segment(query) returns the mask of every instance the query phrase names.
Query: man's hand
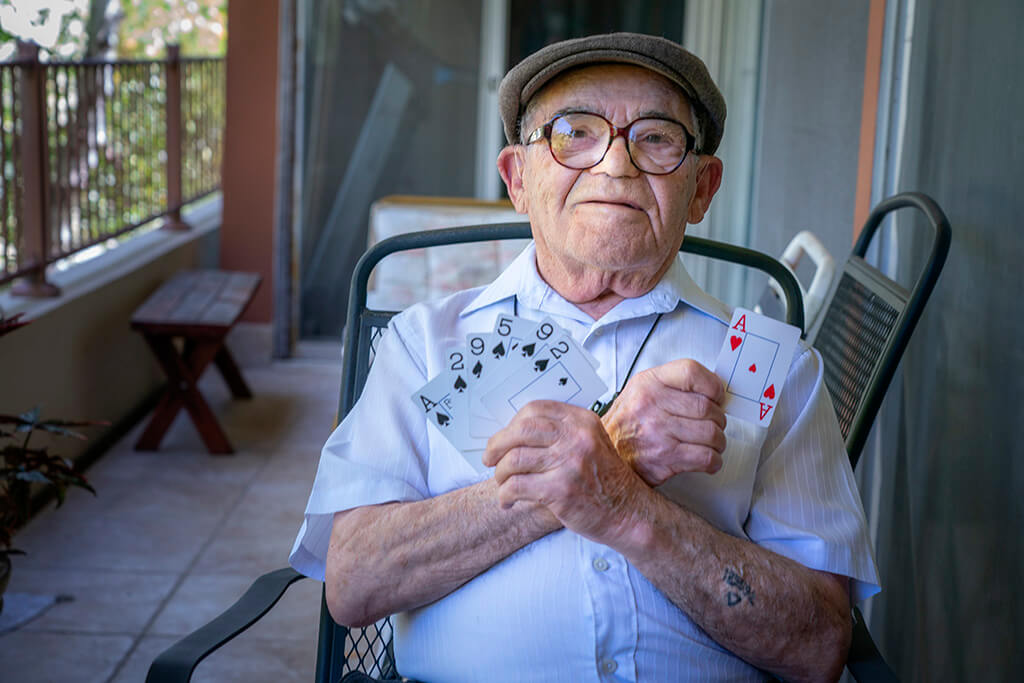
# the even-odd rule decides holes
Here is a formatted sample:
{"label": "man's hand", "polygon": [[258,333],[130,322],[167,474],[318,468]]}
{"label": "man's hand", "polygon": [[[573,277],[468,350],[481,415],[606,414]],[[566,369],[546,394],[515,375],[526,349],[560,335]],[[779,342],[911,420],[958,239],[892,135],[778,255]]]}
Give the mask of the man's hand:
{"label": "man's hand", "polygon": [[676,474],[683,472],[716,473],[722,466],[722,454],[726,446],[726,417],[721,405],[725,395],[723,384],[716,375],[695,360],[682,359],[649,369],[632,377],[603,419],[604,426],[620,456],[652,487],[658,486]]}
{"label": "man's hand", "polygon": [[647,488],[617,453],[597,415],[586,409],[554,401],[534,401],[522,408],[506,427],[490,438],[482,460],[486,466],[496,466],[495,475],[500,503],[507,508],[520,501],[540,503],[549,509],[564,526],[592,540],[612,545],[617,537],[628,532],[631,518]]}

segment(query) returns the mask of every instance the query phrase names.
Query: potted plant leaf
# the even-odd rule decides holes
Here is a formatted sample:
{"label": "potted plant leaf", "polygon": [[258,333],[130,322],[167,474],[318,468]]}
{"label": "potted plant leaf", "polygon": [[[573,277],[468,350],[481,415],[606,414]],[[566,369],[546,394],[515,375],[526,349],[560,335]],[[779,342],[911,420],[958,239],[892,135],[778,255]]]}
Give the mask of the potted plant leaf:
{"label": "potted plant leaf", "polygon": [[[33,438],[38,432],[79,439],[87,438],[71,428],[107,423],[87,421],[41,420],[39,407],[28,412],[18,415],[0,414],[0,612],[3,605],[3,597],[10,575],[11,568],[10,555],[24,553],[12,547],[13,533],[28,521],[32,511],[33,485],[37,484],[55,493],[58,508],[62,504],[69,486],[77,486],[96,493],[83,475],[75,470],[71,462],[60,455],[51,452],[46,444],[39,445]],[[27,323],[15,316],[5,319],[0,317],[0,336]]]}

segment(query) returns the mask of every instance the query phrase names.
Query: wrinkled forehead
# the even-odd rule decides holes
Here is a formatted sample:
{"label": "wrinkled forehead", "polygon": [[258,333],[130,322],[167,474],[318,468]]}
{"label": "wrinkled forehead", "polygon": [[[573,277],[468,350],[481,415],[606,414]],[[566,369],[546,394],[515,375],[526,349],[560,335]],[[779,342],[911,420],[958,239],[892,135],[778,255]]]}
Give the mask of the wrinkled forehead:
{"label": "wrinkled forehead", "polygon": [[[537,125],[560,112],[570,110],[592,111],[603,115],[624,116],[630,120],[647,115],[668,116],[692,125],[693,113],[688,99],[680,87],[661,75],[638,66],[618,64],[597,64],[568,70],[548,83],[532,97],[525,108],[522,118],[522,127]],[[629,121],[618,121],[621,126]]]}

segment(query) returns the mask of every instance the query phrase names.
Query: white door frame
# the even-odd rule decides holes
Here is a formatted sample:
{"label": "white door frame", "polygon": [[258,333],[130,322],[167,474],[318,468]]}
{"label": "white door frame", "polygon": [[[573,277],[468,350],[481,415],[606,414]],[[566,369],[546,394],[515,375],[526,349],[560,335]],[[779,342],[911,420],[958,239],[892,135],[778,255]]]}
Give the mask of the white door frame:
{"label": "white door frame", "polygon": [[482,199],[499,199],[502,195],[502,182],[496,168],[496,157],[498,151],[504,143],[504,137],[498,104],[498,87],[506,69],[509,0],[483,0],[480,31],[480,66],[478,80],[478,98],[475,175],[475,196]]}

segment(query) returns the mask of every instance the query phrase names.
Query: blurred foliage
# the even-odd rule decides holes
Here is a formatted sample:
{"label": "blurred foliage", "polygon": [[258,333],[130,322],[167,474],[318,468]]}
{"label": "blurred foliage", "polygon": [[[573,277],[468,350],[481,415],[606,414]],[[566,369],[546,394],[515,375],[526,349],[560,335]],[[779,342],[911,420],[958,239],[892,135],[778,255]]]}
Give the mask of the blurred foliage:
{"label": "blurred foliage", "polygon": [[[48,262],[81,251],[143,226],[169,211],[166,140],[166,67],[159,62],[73,65],[66,62],[81,58],[159,60],[165,57],[167,44],[181,45],[182,139],[181,143],[182,199],[185,204],[219,188],[225,105],[225,64],[226,40],[227,0],[38,0],[34,3],[0,0],[0,62],[16,56],[16,39],[31,40],[40,46],[40,60],[46,62],[44,91],[50,198],[47,216]],[[0,283],[10,279],[26,265],[18,261],[22,240],[22,162],[17,142],[23,124],[17,92],[22,66],[0,63]]]}
{"label": "blurred foliage", "polygon": [[10,60],[16,56],[16,39],[37,43],[47,59],[120,58],[162,58],[167,44],[180,44],[183,56],[220,56],[226,54],[227,22],[227,0],[38,0],[28,3],[17,0],[0,0],[0,60]]}
{"label": "blurred foliage", "polygon": [[182,55],[195,56],[218,56],[226,54],[227,24],[227,0],[123,0],[122,6],[123,17],[118,34],[118,55],[124,57],[154,58],[162,55],[166,44],[180,44]]}

